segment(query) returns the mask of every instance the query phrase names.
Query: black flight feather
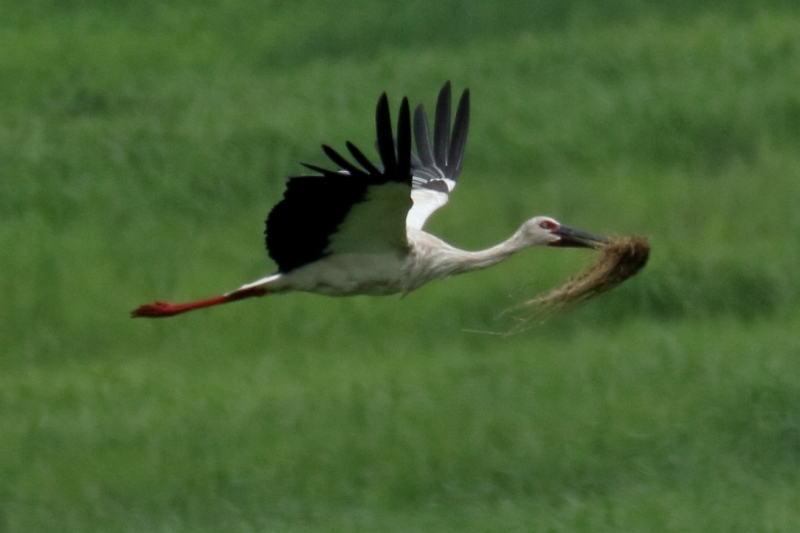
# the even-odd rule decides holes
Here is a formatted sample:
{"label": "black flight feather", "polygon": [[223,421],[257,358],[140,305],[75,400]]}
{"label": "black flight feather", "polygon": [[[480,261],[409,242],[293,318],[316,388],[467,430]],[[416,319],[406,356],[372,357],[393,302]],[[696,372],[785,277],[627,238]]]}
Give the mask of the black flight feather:
{"label": "black flight feather", "polygon": [[[376,129],[378,150],[383,170],[371,163],[358,148],[347,142],[347,149],[363,169],[350,162],[330,147],[323,145],[323,151],[343,172],[305,163],[303,165],[320,174],[295,176],[289,179],[282,199],[270,212],[266,221],[265,240],[268,253],[277,264],[279,271],[285,273],[320,259],[326,255],[332,237],[345,220],[353,206],[366,201],[368,188],[392,182],[408,186],[408,194],[398,198],[404,202],[400,208],[405,212],[410,205],[411,175],[411,132],[408,102],[405,98],[401,104],[397,135],[397,154],[395,150],[388,99],[385,93],[380,97],[376,110]],[[396,221],[397,231],[405,235],[405,218]]]}

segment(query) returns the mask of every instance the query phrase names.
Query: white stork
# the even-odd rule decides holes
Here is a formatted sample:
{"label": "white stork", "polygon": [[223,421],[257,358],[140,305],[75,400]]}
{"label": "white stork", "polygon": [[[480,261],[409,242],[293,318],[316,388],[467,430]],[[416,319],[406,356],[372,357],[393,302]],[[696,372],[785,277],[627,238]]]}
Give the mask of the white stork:
{"label": "white stork", "polygon": [[424,106],[415,109],[413,130],[418,152],[412,153],[411,140],[412,134],[408,99],[404,98],[400,107],[395,150],[388,99],[385,93],[379,99],[376,111],[377,149],[382,165],[375,165],[351,142],[345,144],[356,163],[351,162],[327,145],[322,146],[325,153],[340,170],[331,170],[310,164],[302,164],[318,174],[295,176],[288,180],[283,199],[268,214],[265,231],[267,251],[278,267],[278,271],[221,296],[180,304],[159,301],[141,306],[132,312],[132,317],[164,317],[256,296],[294,291],[301,291],[332,296],[381,295],[410,292],[431,281],[493,265],[527,247],[539,245],[585,247],[597,247],[608,239],[564,226],[552,218],[539,216],[526,221],[508,240],[482,251],[467,251],[456,248],[423,230],[424,223],[434,211],[446,204],[459,176],[467,137],[470,109],[469,89],[463,91],[451,133],[451,87],[448,81],[439,93],[432,140]]}

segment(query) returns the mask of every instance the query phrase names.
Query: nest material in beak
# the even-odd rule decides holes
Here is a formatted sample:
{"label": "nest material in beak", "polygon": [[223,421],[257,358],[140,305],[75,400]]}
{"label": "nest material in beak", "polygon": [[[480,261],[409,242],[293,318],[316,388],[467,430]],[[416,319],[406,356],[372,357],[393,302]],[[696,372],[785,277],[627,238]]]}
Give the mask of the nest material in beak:
{"label": "nest material in beak", "polygon": [[577,306],[589,299],[612,289],[634,275],[646,265],[649,255],[650,247],[646,237],[617,237],[595,247],[601,254],[598,260],[581,273],[559,286],[540,296],[520,303],[509,310],[513,312],[521,309],[533,307],[538,309],[531,316],[520,318],[520,322],[508,333],[517,333],[530,327],[531,322],[541,321],[551,314],[563,308]]}

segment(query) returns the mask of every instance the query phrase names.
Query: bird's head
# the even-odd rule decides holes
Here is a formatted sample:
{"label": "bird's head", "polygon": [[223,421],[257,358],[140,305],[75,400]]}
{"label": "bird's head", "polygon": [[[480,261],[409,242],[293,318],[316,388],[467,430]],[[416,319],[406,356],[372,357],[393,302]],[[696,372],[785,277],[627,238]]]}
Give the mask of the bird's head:
{"label": "bird's head", "polygon": [[545,245],[559,247],[580,247],[597,248],[609,240],[605,237],[565,226],[552,218],[544,216],[539,216],[526,221],[521,228],[521,233],[530,245]]}

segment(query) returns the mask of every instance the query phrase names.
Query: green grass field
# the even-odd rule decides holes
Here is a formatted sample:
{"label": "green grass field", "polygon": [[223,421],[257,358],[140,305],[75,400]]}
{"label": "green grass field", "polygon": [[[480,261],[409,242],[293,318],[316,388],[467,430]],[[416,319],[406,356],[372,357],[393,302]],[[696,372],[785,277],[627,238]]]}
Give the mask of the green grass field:
{"label": "green grass field", "polygon": [[[5,311],[0,318],[0,532],[308,532],[313,531],[800,532],[800,10],[788,1],[557,0],[474,2],[322,2],[44,0],[18,3],[0,0],[0,290]],[[249,301],[161,321],[130,320],[129,310],[152,299],[184,300],[217,294],[273,271],[262,245],[262,221],[301,161],[326,163],[319,144],[372,146],[374,103],[387,90],[395,112],[402,96],[430,105],[446,79],[473,92],[472,126],[461,183],[448,207],[435,215],[427,228],[461,248],[485,247],[507,237],[526,218],[541,213],[594,232],[647,235],[653,248],[648,268],[615,291],[517,336],[498,336],[516,323],[500,312],[563,281],[595,259],[590,251],[532,249],[495,268],[431,285],[405,297],[335,299],[299,294]]]}

